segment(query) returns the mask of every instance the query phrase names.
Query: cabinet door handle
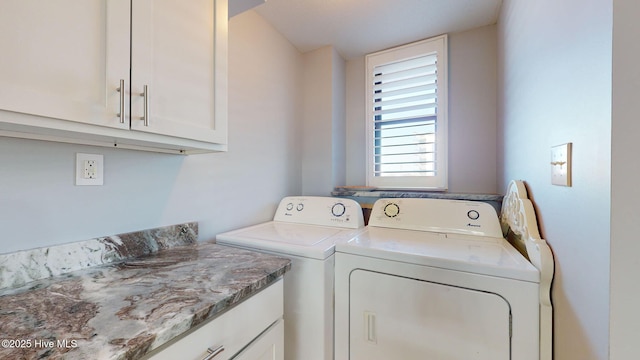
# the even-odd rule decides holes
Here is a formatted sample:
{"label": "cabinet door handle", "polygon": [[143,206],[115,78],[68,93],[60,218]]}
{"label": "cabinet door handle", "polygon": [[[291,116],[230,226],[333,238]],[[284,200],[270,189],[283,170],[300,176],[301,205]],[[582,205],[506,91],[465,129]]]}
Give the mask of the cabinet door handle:
{"label": "cabinet door handle", "polygon": [[144,122],[144,126],[149,126],[149,105],[148,86],[144,85],[143,89],[143,93],[139,94],[144,97],[142,98],[144,99],[143,104],[144,102],[143,117],[141,118]]}
{"label": "cabinet door handle", "polygon": [[119,96],[119,112],[117,115],[120,119],[120,123],[125,123],[125,89],[124,84],[125,86],[125,81],[124,79],[120,79],[119,86],[116,90],[120,93]]}
{"label": "cabinet door handle", "polygon": [[210,360],[212,359],[219,354],[224,351],[224,347],[225,346],[221,345],[214,349],[210,348],[206,349],[209,354],[204,358],[201,360]]}

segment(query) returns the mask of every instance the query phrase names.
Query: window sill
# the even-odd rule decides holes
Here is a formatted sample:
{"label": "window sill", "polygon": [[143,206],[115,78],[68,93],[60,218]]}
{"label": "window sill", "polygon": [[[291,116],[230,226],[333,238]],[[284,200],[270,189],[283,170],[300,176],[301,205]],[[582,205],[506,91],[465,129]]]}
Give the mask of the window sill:
{"label": "window sill", "polygon": [[493,206],[499,215],[504,195],[494,194],[473,194],[455,193],[428,191],[408,190],[395,190],[379,189],[368,187],[341,186],[335,187],[331,195],[337,197],[349,198],[357,201],[365,209],[371,209],[375,201],[381,198],[422,198],[443,199],[487,202]]}

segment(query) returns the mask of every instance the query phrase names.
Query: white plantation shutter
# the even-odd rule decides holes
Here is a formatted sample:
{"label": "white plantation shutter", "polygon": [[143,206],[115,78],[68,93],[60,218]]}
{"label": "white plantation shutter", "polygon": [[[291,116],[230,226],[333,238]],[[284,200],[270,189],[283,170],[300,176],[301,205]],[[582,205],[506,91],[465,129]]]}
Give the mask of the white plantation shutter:
{"label": "white plantation shutter", "polygon": [[435,38],[372,54],[367,56],[367,98],[368,158],[368,185],[386,188],[417,188],[446,189],[447,179],[446,156],[446,36]]}

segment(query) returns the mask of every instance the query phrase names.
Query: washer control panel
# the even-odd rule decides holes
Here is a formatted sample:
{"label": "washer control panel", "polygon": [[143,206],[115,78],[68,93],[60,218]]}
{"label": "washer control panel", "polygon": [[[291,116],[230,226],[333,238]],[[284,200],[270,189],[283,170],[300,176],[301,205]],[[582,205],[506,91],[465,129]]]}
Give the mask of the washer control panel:
{"label": "washer control panel", "polygon": [[364,227],[364,222],[362,208],[355,200],[330,197],[306,196],[299,196],[301,197],[290,196],[282,199],[277,209],[274,217],[274,221],[286,222],[303,224],[349,228],[355,229]]}
{"label": "washer control panel", "polygon": [[488,203],[477,201],[470,201],[416,198],[398,198],[396,199],[380,199],[375,202],[371,213],[368,225],[374,227],[383,227],[444,233],[451,233],[492,237],[503,237],[502,231],[496,210]]}
{"label": "washer control panel", "polygon": [[340,217],[343,216],[346,212],[346,207],[343,202],[339,202],[337,203],[336,203],[332,206],[331,211],[332,215],[336,217]]}

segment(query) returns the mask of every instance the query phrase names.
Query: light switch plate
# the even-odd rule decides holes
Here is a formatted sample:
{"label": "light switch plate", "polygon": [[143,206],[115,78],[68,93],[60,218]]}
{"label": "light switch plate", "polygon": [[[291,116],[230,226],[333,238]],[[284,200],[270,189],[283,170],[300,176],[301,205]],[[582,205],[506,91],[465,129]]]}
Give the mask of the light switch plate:
{"label": "light switch plate", "polygon": [[572,165],[571,160],[572,144],[569,143],[564,144],[552,147],[551,152],[551,181],[553,185],[566,186],[571,187],[571,175]]}
{"label": "light switch plate", "polygon": [[97,154],[90,154],[76,153],[76,180],[75,184],[79,186],[88,185],[103,185],[104,163],[103,155]]}

